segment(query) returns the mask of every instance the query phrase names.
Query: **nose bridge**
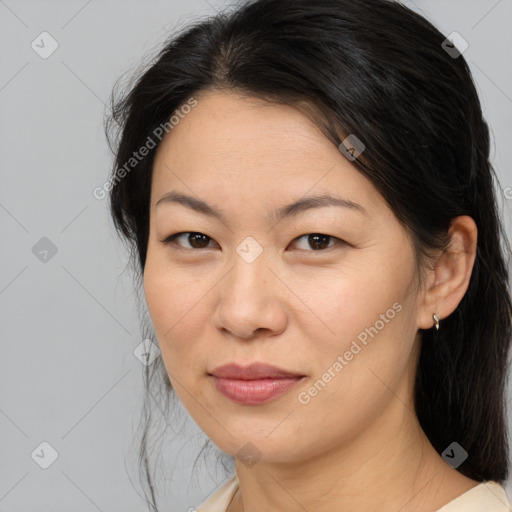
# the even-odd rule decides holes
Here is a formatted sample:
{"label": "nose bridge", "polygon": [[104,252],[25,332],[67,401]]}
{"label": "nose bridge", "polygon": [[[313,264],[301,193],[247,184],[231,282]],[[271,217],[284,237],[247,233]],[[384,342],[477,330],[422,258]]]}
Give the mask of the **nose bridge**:
{"label": "nose bridge", "polygon": [[262,246],[251,237],[247,237],[244,241],[237,246],[231,260],[231,269],[226,276],[221,287],[216,318],[219,327],[229,330],[236,336],[242,338],[250,338],[256,330],[263,328],[273,331],[280,331],[286,323],[286,316],[279,306],[279,301],[275,294],[272,272],[267,267],[271,264],[268,258],[269,254],[264,251]]}
{"label": "nose bridge", "polygon": [[243,293],[245,288],[253,297],[255,292],[262,289],[258,286],[263,281],[268,281],[268,250],[264,250],[263,246],[255,239],[251,236],[249,236],[236,246],[232,261],[232,270],[229,277],[230,284],[230,288],[236,290],[237,294]]}

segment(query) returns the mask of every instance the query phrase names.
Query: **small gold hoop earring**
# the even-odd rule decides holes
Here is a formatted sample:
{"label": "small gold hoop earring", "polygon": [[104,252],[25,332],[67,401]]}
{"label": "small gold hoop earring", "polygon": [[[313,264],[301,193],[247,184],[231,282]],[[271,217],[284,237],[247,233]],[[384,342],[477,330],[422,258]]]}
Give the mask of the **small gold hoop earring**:
{"label": "small gold hoop earring", "polygon": [[435,323],[435,327],[438,332],[439,329],[439,320],[440,320],[436,313],[434,313],[433,316]]}

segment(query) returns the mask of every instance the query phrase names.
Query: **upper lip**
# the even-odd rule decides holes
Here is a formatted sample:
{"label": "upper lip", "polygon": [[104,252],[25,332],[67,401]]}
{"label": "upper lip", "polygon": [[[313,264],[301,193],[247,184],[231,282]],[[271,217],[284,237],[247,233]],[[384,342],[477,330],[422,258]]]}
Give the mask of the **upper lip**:
{"label": "upper lip", "polygon": [[245,380],[252,380],[268,378],[292,378],[303,377],[304,375],[282,369],[268,364],[260,363],[253,363],[247,366],[241,366],[234,363],[230,363],[216,368],[209,373],[215,377]]}

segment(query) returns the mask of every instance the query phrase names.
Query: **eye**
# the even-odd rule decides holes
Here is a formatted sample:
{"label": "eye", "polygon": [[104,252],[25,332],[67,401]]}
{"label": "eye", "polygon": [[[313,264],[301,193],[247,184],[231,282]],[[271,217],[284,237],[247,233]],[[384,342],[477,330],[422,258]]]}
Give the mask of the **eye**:
{"label": "eye", "polygon": [[[198,232],[181,232],[171,235],[162,241],[162,243],[167,244],[172,244],[177,245],[185,249],[202,249],[207,248],[208,241],[213,240],[205,234]],[[178,243],[174,241],[186,235],[189,235],[185,238],[192,247],[183,247]]]}
{"label": "eye", "polygon": [[334,241],[338,240],[342,244],[347,243],[338,238],[333,236],[320,233],[313,233],[304,235],[295,239],[294,242],[304,239],[306,244],[315,249],[308,252],[320,252],[323,250],[330,248],[333,244],[329,246],[329,241]]}
{"label": "eye", "polygon": [[[199,232],[182,232],[173,234],[160,242],[166,244],[174,244],[184,249],[197,250],[208,248],[208,243],[213,240],[208,236]],[[336,240],[342,244],[347,244],[342,240],[333,236],[320,233],[311,233],[296,238],[292,243],[303,240],[311,247],[313,247],[313,251],[308,252],[320,252],[323,250],[331,248]],[[184,238],[190,246],[188,247],[184,247],[179,243],[175,242],[180,238]],[[309,250],[303,248],[300,250]],[[333,242],[330,246],[329,242]]]}

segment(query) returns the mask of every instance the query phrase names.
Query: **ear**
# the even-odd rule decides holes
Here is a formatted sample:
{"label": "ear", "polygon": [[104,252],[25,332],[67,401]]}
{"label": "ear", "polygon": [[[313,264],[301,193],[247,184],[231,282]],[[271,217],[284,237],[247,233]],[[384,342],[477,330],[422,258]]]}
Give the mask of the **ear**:
{"label": "ear", "polygon": [[432,316],[435,312],[441,321],[455,311],[467,290],[476,256],[477,238],[478,232],[476,224],[471,217],[466,215],[453,218],[448,232],[450,239],[449,247],[437,257],[434,269],[426,275],[424,292],[418,310],[418,329],[430,329],[436,324]]}

